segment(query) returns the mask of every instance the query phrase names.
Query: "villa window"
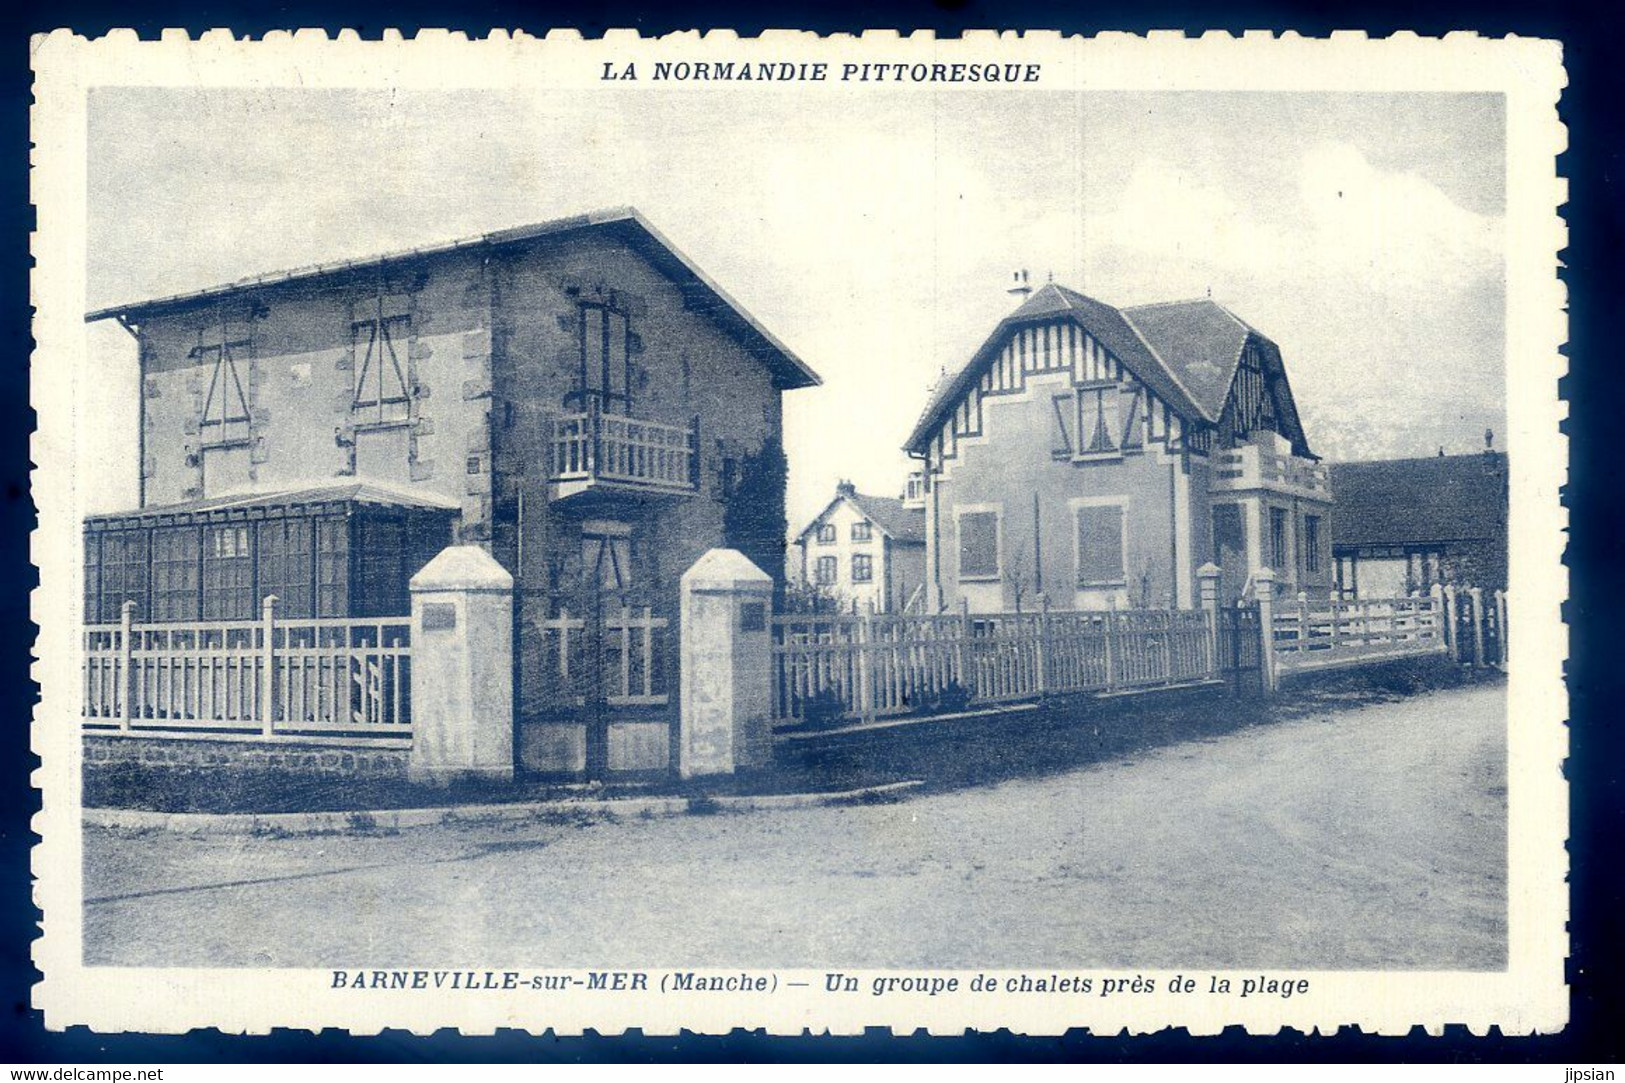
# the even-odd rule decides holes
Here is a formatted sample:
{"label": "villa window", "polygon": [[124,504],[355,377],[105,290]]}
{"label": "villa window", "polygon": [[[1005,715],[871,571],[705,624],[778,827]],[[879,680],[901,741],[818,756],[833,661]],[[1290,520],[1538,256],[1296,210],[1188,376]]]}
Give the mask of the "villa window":
{"label": "villa window", "polygon": [[1320,516],[1308,515],[1304,519],[1304,566],[1307,573],[1318,574],[1321,568],[1320,543]]}
{"label": "villa window", "polygon": [[1083,504],[1075,508],[1077,536],[1077,586],[1082,587],[1120,585],[1126,582],[1126,519],[1124,506],[1120,503]]}
{"label": "villa window", "polygon": [[351,327],[354,381],[352,407],[353,420],[360,425],[387,425],[404,423],[410,418],[413,382],[409,379],[410,365],[411,319],[407,298],[402,295],[380,295],[353,307]]}
{"label": "villa window", "polygon": [[1270,531],[1270,548],[1272,569],[1278,572],[1288,568],[1287,513],[1283,508],[1271,507],[1269,511]]}
{"label": "villa window", "polygon": [[816,567],[816,584],[825,586],[835,584],[837,580],[837,558],[833,556],[826,556],[817,558]]}
{"label": "villa window", "polygon": [[1108,387],[1080,390],[1077,397],[1079,416],[1077,431],[1077,454],[1081,457],[1105,457],[1121,455],[1119,411],[1120,392],[1114,383]]}
{"label": "villa window", "polygon": [[818,544],[822,545],[833,544],[836,540],[836,529],[834,524],[825,523],[819,526],[817,531],[816,538]]}
{"label": "villa window", "polygon": [[632,350],[633,337],[628,314],[604,303],[583,301],[578,306],[579,363],[575,397],[577,405],[583,408],[593,401],[605,412],[627,415],[631,414]]}
{"label": "villa window", "polygon": [[151,539],[152,559],[152,619],[156,621],[196,621],[200,614],[200,533],[196,526],[155,530]]}
{"label": "villa window", "polygon": [[872,525],[866,521],[861,522],[854,522],[851,526],[850,538],[854,542],[869,542],[872,537]]}
{"label": "villa window", "polygon": [[204,620],[245,620],[255,617],[256,603],[254,596],[254,563],[251,527],[245,523],[207,527],[204,543],[202,607]]}
{"label": "villa window", "polygon": [[857,554],[852,557],[852,583],[870,583],[873,579],[872,556],[867,554]]}
{"label": "villa window", "polygon": [[197,345],[191,352],[192,359],[209,371],[200,426],[201,443],[206,447],[226,446],[247,441],[250,435],[250,413],[247,399],[245,370],[250,354],[251,343],[245,328],[223,319],[220,324],[200,331]]}
{"label": "villa window", "polygon": [[999,513],[995,510],[961,511],[958,517],[959,553],[959,576],[961,580],[997,579],[1001,572],[999,553]]}

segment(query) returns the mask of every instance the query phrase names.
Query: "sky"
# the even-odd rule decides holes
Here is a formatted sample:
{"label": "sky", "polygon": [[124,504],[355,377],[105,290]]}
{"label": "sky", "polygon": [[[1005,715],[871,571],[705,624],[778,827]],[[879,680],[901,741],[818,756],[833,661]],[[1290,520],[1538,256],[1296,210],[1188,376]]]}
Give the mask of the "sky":
{"label": "sky", "polygon": [[[1017,267],[1119,305],[1212,295],[1280,345],[1312,450],[1332,461],[1474,451],[1505,428],[1504,109],[1499,95],[1448,94],[951,92],[911,89],[800,94],[787,88],[558,93],[189,90],[102,88],[92,92],[88,138],[88,301],[92,308],[195,289],[284,268],[365,256],[612,206],[633,205],[825,380],[784,398],[791,532],[820,510],[842,477],[871,493],[896,494],[911,463],[899,449],[940,372],[957,370],[1018,301],[1004,291]],[[93,511],[135,504],[135,345],[115,324],[91,326],[92,359],[105,376],[85,383],[84,409],[107,419],[90,454],[116,464],[86,497]]]}

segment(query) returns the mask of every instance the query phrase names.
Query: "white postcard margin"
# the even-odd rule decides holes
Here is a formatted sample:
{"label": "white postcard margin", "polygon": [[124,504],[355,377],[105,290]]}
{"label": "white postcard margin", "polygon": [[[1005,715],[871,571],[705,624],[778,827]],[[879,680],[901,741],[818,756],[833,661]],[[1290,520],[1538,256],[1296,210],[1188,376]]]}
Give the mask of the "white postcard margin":
{"label": "white postcard margin", "polygon": [[[224,31],[143,41],[123,30],[93,41],[59,30],[34,39],[33,142],[35,352],[32,361],[34,493],[40,516],[32,551],[42,579],[32,604],[40,630],[34,672],[43,692],[32,726],[44,810],[35,818],[34,893],[45,919],[33,956],[44,977],[34,994],[50,1029],[82,1024],[99,1031],[181,1032],[196,1027],[260,1034],[276,1028],[490,1032],[497,1028],[614,1034],[635,1026],[648,1035],[764,1027],[769,1033],[856,1033],[869,1026],[940,1034],[1002,1028],[1037,1036],[1085,1026],[1097,1033],[1145,1033],[1178,1026],[1203,1035],[1234,1024],[1263,1035],[1285,1027],[1326,1034],[1351,1025],[1383,1035],[1461,1024],[1476,1032],[1551,1033],[1567,1022],[1567,792],[1561,765],[1567,752],[1563,549],[1567,515],[1558,502],[1567,459],[1557,382],[1566,370],[1565,290],[1555,275],[1567,232],[1558,211],[1567,195],[1554,161],[1567,142],[1555,108],[1566,77],[1554,42],[1456,33],[1439,39],[1342,33],[1323,39],[1268,35],[1103,34],[1093,38],[982,33],[954,41],[884,32],[832,37],[780,30],[750,40],[725,32],[644,39],[627,30],[589,41],[572,31],[472,39],[439,31],[373,41],[307,30],[240,42]],[[79,699],[79,516],[75,477],[84,468],[74,392],[86,378],[86,100],[93,87],[340,87],[600,89],[603,64],[658,60],[1039,63],[1044,90],[1494,91],[1505,95],[1507,126],[1507,376],[1510,456],[1509,955],[1505,972],[1292,972],[1311,979],[1313,993],[1300,998],[973,996],[833,996],[821,992],[822,973],[782,970],[781,978],[811,983],[799,992],[678,997],[633,993],[587,997],[440,997],[415,991],[333,991],[329,971],[86,968],[82,960]],[[757,84],[756,93],[806,95],[811,109],[828,83]],[[904,83],[883,92],[954,91],[953,85]],[[605,92],[637,94],[651,84],[627,82]]]}

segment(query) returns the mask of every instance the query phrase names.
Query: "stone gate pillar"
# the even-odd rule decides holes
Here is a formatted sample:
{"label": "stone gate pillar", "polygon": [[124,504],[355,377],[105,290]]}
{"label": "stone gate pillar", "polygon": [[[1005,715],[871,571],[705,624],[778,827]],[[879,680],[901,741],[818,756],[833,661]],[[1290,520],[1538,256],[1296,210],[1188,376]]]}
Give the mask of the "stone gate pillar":
{"label": "stone gate pillar", "polygon": [[681,777],[732,772],[741,768],[767,766],[772,758],[771,653],[772,579],[736,549],[711,549],[681,577],[680,717],[678,743],[678,768]]}
{"label": "stone gate pillar", "polygon": [[445,548],[410,580],[412,618],[411,671],[413,738],[408,775],[414,781],[447,782],[477,778],[510,781],[513,777],[513,577],[488,553],[478,546],[461,545]]}

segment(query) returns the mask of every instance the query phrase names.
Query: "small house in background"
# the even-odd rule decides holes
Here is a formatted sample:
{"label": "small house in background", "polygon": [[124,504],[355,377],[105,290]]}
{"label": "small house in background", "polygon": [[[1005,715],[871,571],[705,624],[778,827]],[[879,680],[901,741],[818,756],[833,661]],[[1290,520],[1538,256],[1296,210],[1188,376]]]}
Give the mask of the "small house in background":
{"label": "small house in background", "polygon": [[924,508],[922,501],[910,501],[906,490],[902,499],[859,493],[849,480],[838,483],[834,497],[794,540],[799,557],[798,580],[811,591],[844,607],[872,605],[876,612],[895,613],[904,612],[923,590],[925,562]]}
{"label": "small house in background", "polygon": [[1205,299],[1119,309],[1051,282],[1032,294],[1019,271],[1013,293],[1023,300],[957,373],[939,384],[904,447],[923,463],[930,610],[966,605],[973,613],[1033,608],[1042,594],[1055,609],[1196,606],[1196,571],[1210,561],[1222,567],[1222,589],[1231,599],[1242,593],[1260,569],[1271,568],[1280,589],[1327,596],[1332,586],[1329,516],[1333,489],[1301,426],[1281,352],[1275,343],[1223,306]]}
{"label": "small house in background", "polygon": [[1429,589],[1437,583],[1494,590],[1506,589],[1508,553],[1508,478],[1506,454],[1487,449],[1483,453],[1394,460],[1337,463],[1329,466],[1338,501],[1332,515],[1333,550],[1339,594],[1346,599],[1396,596]]}

